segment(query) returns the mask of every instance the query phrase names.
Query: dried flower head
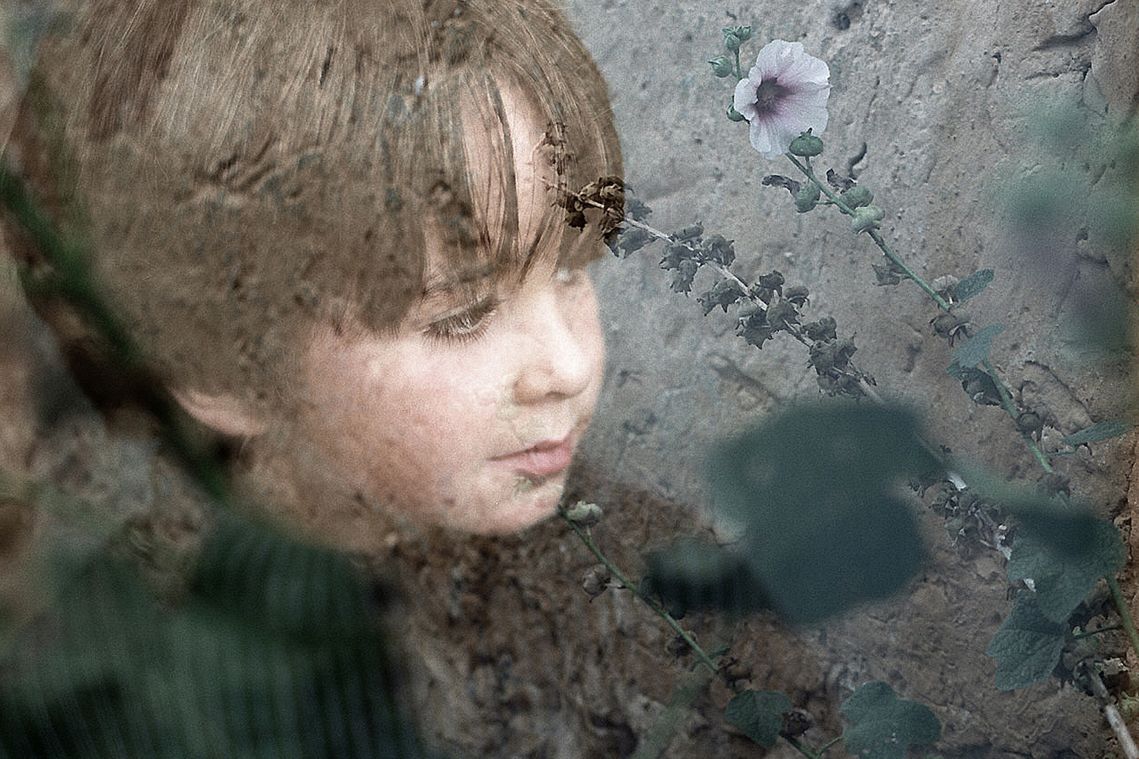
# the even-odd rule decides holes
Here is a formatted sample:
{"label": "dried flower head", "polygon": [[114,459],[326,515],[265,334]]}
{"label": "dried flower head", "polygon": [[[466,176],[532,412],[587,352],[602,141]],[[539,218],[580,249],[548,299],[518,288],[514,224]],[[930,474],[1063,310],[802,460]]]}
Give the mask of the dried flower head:
{"label": "dried flower head", "polygon": [[826,105],[830,90],[828,66],[824,61],[806,54],[801,43],[774,40],[761,49],[747,77],[737,84],[732,105],[750,124],[750,140],[753,147],[767,158],[775,158],[785,153],[794,139],[810,128],[817,134],[824,130],[828,120]]}

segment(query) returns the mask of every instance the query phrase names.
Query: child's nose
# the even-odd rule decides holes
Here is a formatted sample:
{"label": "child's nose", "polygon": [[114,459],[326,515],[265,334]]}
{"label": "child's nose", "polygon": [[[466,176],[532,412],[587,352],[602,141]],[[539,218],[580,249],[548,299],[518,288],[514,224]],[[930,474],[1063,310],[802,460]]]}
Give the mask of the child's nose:
{"label": "child's nose", "polygon": [[585,391],[598,370],[602,348],[596,305],[591,288],[584,299],[579,294],[573,298],[565,298],[559,291],[557,285],[551,285],[533,300],[534,310],[527,316],[525,329],[530,339],[523,343],[520,367],[514,385],[515,401],[520,404],[536,403],[554,399],[574,397]]}

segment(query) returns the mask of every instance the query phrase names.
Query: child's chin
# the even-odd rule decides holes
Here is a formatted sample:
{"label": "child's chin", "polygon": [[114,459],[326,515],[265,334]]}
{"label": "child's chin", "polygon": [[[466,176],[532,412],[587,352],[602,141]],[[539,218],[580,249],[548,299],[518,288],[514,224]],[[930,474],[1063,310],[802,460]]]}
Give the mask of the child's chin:
{"label": "child's chin", "polygon": [[492,535],[504,535],[520,532],[548,519],[557,513],[557,507],[564,488],[564,482],[560,479],[535,485],[522,492],[517,492],[497,503],[489,503],[477,511],[469,513],[461,524],[452,525],[457,529],[475,534]]}

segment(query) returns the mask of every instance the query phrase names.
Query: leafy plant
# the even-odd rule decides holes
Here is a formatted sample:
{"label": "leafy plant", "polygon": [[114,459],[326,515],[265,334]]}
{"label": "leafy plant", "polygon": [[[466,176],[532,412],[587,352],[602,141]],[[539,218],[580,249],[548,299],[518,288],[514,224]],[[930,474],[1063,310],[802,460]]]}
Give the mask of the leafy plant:
{"label": "leafy plant", "polygon": [[294,757],[427,757],[400,696],[402,676],[380,623],[382,591],[365,581],[339,553],[295,542],[263,527],[224,513],[203,548],[188,593],[171,609],[161,609],[132,567],[103,553],[97,555],[46,615],[25,631],[0,668],[0,754],[23,757],[188,756]]}

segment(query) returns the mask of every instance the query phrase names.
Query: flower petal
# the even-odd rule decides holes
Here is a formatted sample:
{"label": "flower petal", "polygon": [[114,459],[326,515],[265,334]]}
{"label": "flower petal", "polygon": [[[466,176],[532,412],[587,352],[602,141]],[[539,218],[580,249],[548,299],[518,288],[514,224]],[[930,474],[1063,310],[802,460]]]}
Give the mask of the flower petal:
{"label": "flower petal", "polygon": [[789,62],[778,75],[779,81],[783,86],[793,89],[800,86],[828,86],[829,78],[829,68],[825,62],[801,51],[799,55]]}
{"label": "flower petal", "polygon": [[756,101],[759,82],[754,82],[749,78],[740,80],[737,84],[734,92],[733,101],[733,107],[750,122],[756,115]]}
{"label": "flower petal", "polygon": [[828,116],[826,105],[829,94],[829,87],[821,90],[792,92],[780,100],[774,114],[775,118],[784,123],[788,131],[793,131],[796,136],[810,128],[816,134],[821,134],[827,126]]}
{"label": "flower petal", "polygon": [[791,142],[801,131],[794,131],[789,127],[786,119],[782,119],[770,114],[764,114],[750,122],[749,137],[752,147],[767,158],[777,158],[786,152]]}
{"label": "flower petal", "polygon": [[[733,99],[734,108],[750,122],[749,137],[752,146],[766,157],[773,158],[785,153],[796,136],[809,129],[818,134],[824,130],[828,122],[826,106],[830,91],[829,68],[825,62],[806,53],[801,43],[774,39],[761,49],[747,78],[737,83]],[[761,85],[770,81],[777,83],[778,87],[765,89],[765,102],[761,110],[756,101]]]}
{"label": "flower petal", "polygon": [[749,71],[749,79],[756,79],[756,86],[760,81],[778,77],[801,56],[806,55],[801,42],[787,42],[783,40],[772,40],[763,47],[758,53],[755,64]]}

